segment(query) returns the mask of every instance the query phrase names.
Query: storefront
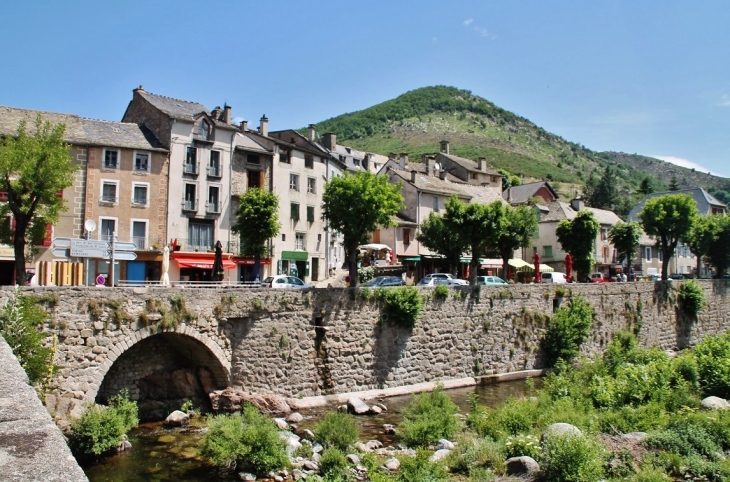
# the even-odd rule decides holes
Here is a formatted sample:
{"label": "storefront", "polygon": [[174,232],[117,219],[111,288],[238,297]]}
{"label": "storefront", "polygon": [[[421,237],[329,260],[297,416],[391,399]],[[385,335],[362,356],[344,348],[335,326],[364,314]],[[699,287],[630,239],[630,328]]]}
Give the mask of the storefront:
{"label": "storefront", "polygon": [[281,255],[281,259],[277,261],[277,274],[286,274],[292,276],[294,276],[306,281],[306,279],[309,275],[310,265],[308,259],[309,254],[305,251],[299,250],[293,251],[282,251]]}
{"label": "storefront", "polygon": [[[213,282],[213,265],[215,257],[215,253],[176,252],[171,253],[171,260],[175,262],[171,264],[170,278],[185,282]],[[224,281],[236,280],[235,273],[230,273],[231,270],[236,270],[237,265],[232,258],[232,254],[223,254]]]}
{"label": "storefront", "polygon": [[[251,257],[247,257],[243,258],[233,258],[239,268],[239,275],[238,280],[241,282],[254,282],[256,277],[254,271],[255,260]],[[260,281],[267,277],[271,270],[271,258],[262,258],[260,261],[261,266],[259,276],[259,281]]]}

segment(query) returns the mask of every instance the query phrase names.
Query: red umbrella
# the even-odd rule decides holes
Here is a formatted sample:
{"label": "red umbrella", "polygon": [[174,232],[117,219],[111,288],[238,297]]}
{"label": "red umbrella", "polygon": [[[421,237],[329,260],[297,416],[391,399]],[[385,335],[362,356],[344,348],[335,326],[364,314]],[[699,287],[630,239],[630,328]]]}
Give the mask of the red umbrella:
{"label": "red umbrella", "polygon": [[572,257],[568,252],[565,257],[565,262],[566,278],[568,282],[572,281],[571,271],[572,273],[573,263]]}
{"label": "red umbrella", "polygon": [[536,283],[537,283],[541,282],[540,265],[540,258],[538,254],[536,253],[533,258],[535,274],[534,278]]}

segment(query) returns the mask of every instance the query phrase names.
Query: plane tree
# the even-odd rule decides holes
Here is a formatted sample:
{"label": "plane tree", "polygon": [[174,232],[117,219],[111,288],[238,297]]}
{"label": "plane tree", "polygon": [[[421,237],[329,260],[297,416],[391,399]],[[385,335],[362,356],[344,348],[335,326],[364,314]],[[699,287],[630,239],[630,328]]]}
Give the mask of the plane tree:
{"label": "plane tree", "polygon": [[266,254],[266,242],[277,235],[280,229],[278,213],[279,200],[276,194],[259,188],[250,188],[239,197],[239,207],[236,214],[235,222],[231,228],[233,232],[239,234],[242,246],[241,253],[254,258],[254,279],[260,279],[261,258]]}
{"label": "plane tree", "polygon": [[538,226],[538,221],[537,216],[533,208],[526,206],[519,206],[515,207],[507,206],[503,206],[503,219],[500,230],[496,235],[495,246],[496,250],[499,254],[503,264],[503,271],[505,278],[509,268],[507,263],[512,257],[515,250],[521,248],[529,247],[532,243],[532,236]]}
{"label": "plane tree", "polygon": [[574,219],[570,220],[561,220],[556,228],[556,233],[558,240],[564,251],[570,253],[573,260],[573,266],[580,280],[587,278],[591,273],[594,262],[594,244],[600,228],[600,224],[594,217],[593,213],[588,210],[580,210]]}
{"label": "plane tree", "polygon": [[456,276],[456,271],[460,264],[462,254],[467,250],[467,246],[463,242],[457,232],[452,229],[445,221],[443,216],[435,212],[431,212],[426,220],[421,224],[420,231],[417,237],[418,241],[426,248],[445,257],[449,265],[449,271]]}
{"label": "plane tree", "polygon": [[628,269],[631,269],[636,250],[639,245],[640,236],[642,232],[641,227],[637,222],[620,222],[611,227],[608,236],[609,241],[613,244],[618,254],[618,259],[621,263],[625,258]]}

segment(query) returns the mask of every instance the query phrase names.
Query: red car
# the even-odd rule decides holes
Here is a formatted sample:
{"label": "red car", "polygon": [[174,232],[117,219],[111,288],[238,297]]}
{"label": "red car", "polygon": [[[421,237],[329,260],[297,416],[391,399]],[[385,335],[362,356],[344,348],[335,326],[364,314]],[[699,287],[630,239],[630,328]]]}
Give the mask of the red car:
{"label": "red car", "polygon": [[592,273],[590,276],[590,282],[595,283],[603,283],[610,282],[614,281],[603,273],[598,272],[596,273]]}

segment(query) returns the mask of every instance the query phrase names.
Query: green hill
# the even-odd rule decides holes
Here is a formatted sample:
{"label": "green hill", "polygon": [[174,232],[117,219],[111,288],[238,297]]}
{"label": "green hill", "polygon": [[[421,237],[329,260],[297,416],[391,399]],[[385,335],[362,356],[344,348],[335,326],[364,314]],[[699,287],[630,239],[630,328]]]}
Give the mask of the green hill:
{"label": "green hill", "polygon": [[357,112],[345,114],[317,123],[319,133],[335,132],[339,143],[366,151],[382,154],[407,152],[411,160],[418,160],[423,155],[437,152],[440,140],[449,140],[451,152],[456,155],[472,159],[485,157],[491,166],[522,177],[526,181],[540,179],[551,180],[564,195],[571,195],[575,189],[581,190],[589,175],[600,177],[607,164],[615,165],[621,193],[634,193],[641,180],[648,175],[654,179],[657,188],[664,188],[674,174],[682,184],[691,182],[702,187],[730,191],[730,184],[727,179],[696,172],[660,160],[620,153],[598,153],[548,132],[526,119],[504,109],[468,91],[446,86],[433,86],[410,91],[396,98]]}

